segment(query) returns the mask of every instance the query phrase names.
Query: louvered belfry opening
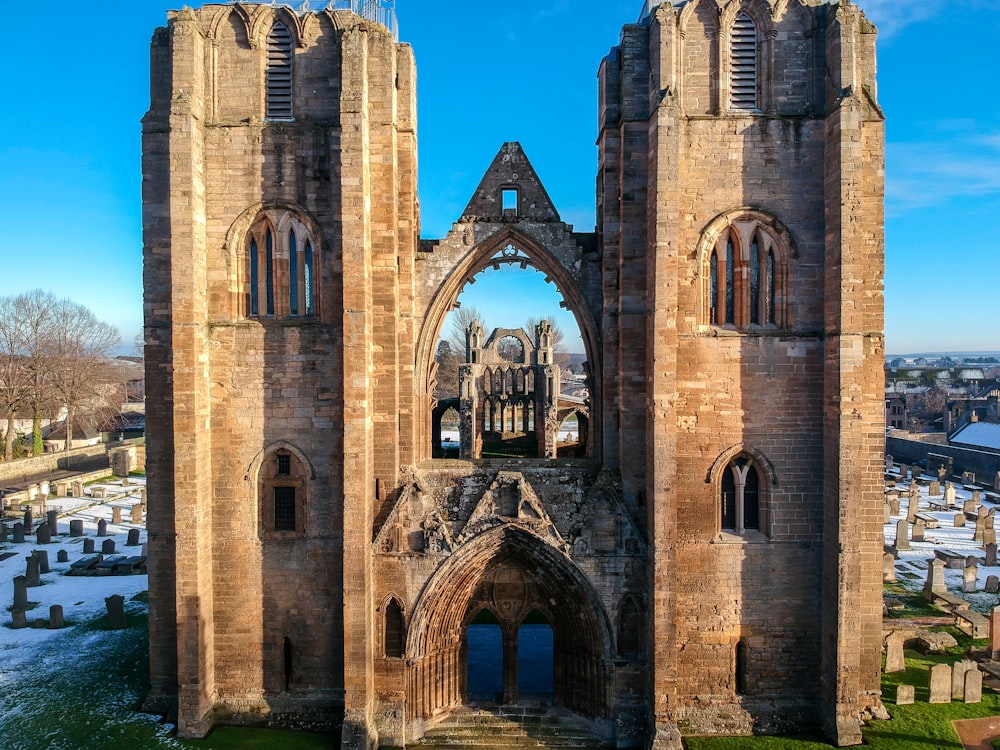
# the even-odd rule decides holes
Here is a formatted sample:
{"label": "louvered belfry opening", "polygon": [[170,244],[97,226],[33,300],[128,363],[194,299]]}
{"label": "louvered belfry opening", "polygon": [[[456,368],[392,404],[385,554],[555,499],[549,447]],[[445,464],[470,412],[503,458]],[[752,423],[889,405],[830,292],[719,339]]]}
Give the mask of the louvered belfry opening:
{"label": "louvered belfry opening", "polygon": [[291,119],[293,115],[292,108],[292,37],[288,28],[284,23],[276,22],[267,37],[266,100],[266,108],[265,117],[269,119]]}
{"label": "louvered belfry opening", "polygon": [[741,12],[736,16],[731,35],[731,107],[736,110],[758,110],[758,37],[756,25],[749,15]]}

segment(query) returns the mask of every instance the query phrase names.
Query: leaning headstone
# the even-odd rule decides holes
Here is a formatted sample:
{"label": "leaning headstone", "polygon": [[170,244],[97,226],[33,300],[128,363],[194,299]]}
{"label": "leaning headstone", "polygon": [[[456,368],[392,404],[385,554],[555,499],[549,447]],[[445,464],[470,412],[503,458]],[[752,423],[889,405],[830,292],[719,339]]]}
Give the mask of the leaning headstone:
{"label": "leaning headstone", "polygon": [[908,550],[910,547],[908,536],[908,523],[906,519],[900,519],[897,523],[895,546],[897,550]]}
{"label": "leaning headstone", "polygon": [[1000,577],[993,575],[987,576],[984,586],[984,591],[987,593],[991,593],[995,594],[1000,593]]}
{"label": "leaning headstone", "polygon": [[29,505],[25,510],[23,516],[23,525],[25,534],[31,534],[33,531],[33,520],[31,508]]}
{"label": "leaning headstone", "polygon": [[51,629],[59,629],[64,627],[64,617],[63,606],[56,604],[50,605],[50,614],[48,628]]}
{"label": "leaning headstone", "polygon": [[47,520],[46,521],[49,527],[50,533],[53,535],[58,535],[58,511],[52,510],[46,513]]}
{"label": "leaning headstone", "polygon": [[39,544],[47,544],[51,543],[51,533],[50,528],[47,522],[43,522],[36,528],[36,542]]}
{"label": "leaning headstone", "polygon": [[931,496],[936,496],[941,495],[941,486],[939,481],[931,481],[929,487],[928,494]]}
{"label": "leaning headstone", "polygon": [[112,629],[121,629],[126,627],[124,608],[124,597],[120,595],[116,594],[105,598],[108,621],[108,627]]}
{"label": "leaning headstone", "polygon": [[965,527],[966,518],[965,513],[957,513],[954,515],[953,526],[956,528],[961,528]]}
{"label": "leaning headstone", "polygon": [[895,557],[890,553],[885,553],[883,557],[884,566],[883,577],[884,582],[890,583],[896,581],[895,568]]}
{"label": "leaning headstone", "polygon": [[902,672],[906,670],[904,654],[904,643],[905,637],[903,633],[894,630],[886,639],[886,656],[884,672],[888,674]]}
{"label": "leaning headstone", "polygon": [[13,580],[14,594],[12,611],[25,611],[29,607],[27,590],[28,586],[27,579],[25,576],[15,576]]}
{"label": "leaning headstone", "polygon": [[140,530],[136,528],[131,528],[133,529],[129,529],[126,544],[126,546],[138,546],[140,543],[139,539],[140,537]]}
{"label": "leaning headstone", "polygon": [[92,537],[88,537],[84,539],[83,546],[83,554],[93,554],[95,551],[95,541]]}
{"label": "leaning headstone", "polygon": [[111,554],[115,554],[116,545],[114,539],[108,538],[103,541],[102,544],[101,553],[107,555]]}
{"label": "leaning headstone", "polygon": [[57,550],[57,563],[65,563],[69,561],[68,551],[64,549]]}
{"label": "leaning headstone", "polygon": [[930,671],[929,694],[929,703],[934,704],[951,703],[951,666],[947,664],[937,664],[932,666]]}
{"label": "leaning headstone", "polygon": [[985,516],[977,516],[975,530],[974,529],[973,541],[982,542],[985,532]]}
{"label": "leaning headstone", "polygon": [[915,700],[915,689],[914,685],[902,684],[897,685],[896,705],[912,705]]}
{"label": "leaning headstone", "polygon": [[114,506],[112,509],[112,517],[111,524],[121,524],[121,519],[122,511],[121,506]]}
{"label": "leaning headstone", "polygon": [[25,534],[23,522],[18,522],[13,525],[12,540],[14,544],[25,542]]}
{"label": "leaning headstone", "polygon": [[39,560],[39,570],[41,574],[46,574],[51,572],[49,563],[47,550],[34,550],[33,555]]}
{"label": "leaning headstone", "polygon": [[912,541],[917,542],[925,542],[925,533],[926,525],[923,519],[918,518],[915,521],[912,528]]}
{"label": "leaning headstone", "polygon": [[36,587],[41,585],[39,559],[33,552],[31,555],[26,556],[26,579],[28,587]]}
{"label": "leaning headstone", "polygon": [[70,537],[78,537],[83,536],[84,532],[83,523],[83,519],[71,519],[70,522]]}
{"label": "leaning headstone", "polygon": [[27,626],[26,614],[24,610],[15,610],[12,611],[12,629],[19,629],[26,628]]}
{"label": "leaning headstone", "polygon": [[946,590],[944,579],[944,574],[945,562],[937,557],[929,561],[927,569],[927,578],[923,589],[925,598],[931,599],[933,593]]}
{"label": "leaning headstone", "polygon": [[102,518],[98,520],[97,531],[97,536],[102,537],[107,536],[107,523],[106,519]]}
{"label": "leaning headstone", "polygon": [[143,510],[141,504],[136,504],[131,507],[131,523],[136,524],[142,524],[142,514]]}
{"label": "leaning headstone", "polygon": [[955,700],[962,700],[965,694],[964,689],[966,671],[971,670],[978,670],[976,662],[967,659],[963,659],[955,663],[952,667],[952,690],[951,697]]}
{"label": "leaning headstone", "polygon": [[993,543],[985,546],[986,555],[984,565],[988,567],[996,567],[998,563],[997,558],[997,543]]}
{"label": "leaning headstone", "polygon": [[964,683],[963,698],[965,703],[980,703],[982,700],[982,693],[983,675],[978,666],[965,672],[964,679]]}
{"label": "leaning headstone", "polygon": [[967,561],[967,563],[963,570],[963,580],[962,589],[963,593],[974,593],[977,591],[978,577],[978,566],[975,558],[971,558],[972,562]]}

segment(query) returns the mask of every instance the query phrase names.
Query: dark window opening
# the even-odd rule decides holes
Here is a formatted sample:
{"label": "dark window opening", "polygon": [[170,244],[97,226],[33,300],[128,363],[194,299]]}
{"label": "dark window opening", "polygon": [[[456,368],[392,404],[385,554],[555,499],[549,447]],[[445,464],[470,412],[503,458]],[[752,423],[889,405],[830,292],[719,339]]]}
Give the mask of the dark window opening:
{"label": "dark window opening", "polygon": [[292,644],[289,638],[285,637],[283,640],[283,656],[284,666],[285,688],[286,693],[290,689],[293,676],[293,653]]}
{"label": "dark window opening", "polygon": [[274,529],[277,531],[296,531],[295,487],[274,487]]}
{"label": "dark window opening", "polygon": [[271,119],[292,119],[292,61],[293,57],[291,32],[283,23],[279,22],[274,24],[267,38],[267,63],[265,81],[266,92],[265,117]]}
{"label": "dark window opening", "polygon": [[402,658],[404,651],[405,631],[402,610],[397,600],[392,598],[387,605],[385,611],[384,651],[387,658]]}
{"label": "dark window opening", "polygon": [[748,694],[748,664],[749,660],[748,655],[748,648],[746,642],[742,639],[736,644],[735,663],[735,674],[736,690],[737,694],[744,695]]}
{"label": "dark window opening", "polygon": [[291,456],[287,454],[278,454],[276,458],[277,460],[277,475],[287,476],[291,474]]}
{"label": "dark window opening", "polygon": [[622,605],[619,620],[619,652],[624,657],[635,657],[643,654],[643,625],[640,610],[634,600],[627,598]]}

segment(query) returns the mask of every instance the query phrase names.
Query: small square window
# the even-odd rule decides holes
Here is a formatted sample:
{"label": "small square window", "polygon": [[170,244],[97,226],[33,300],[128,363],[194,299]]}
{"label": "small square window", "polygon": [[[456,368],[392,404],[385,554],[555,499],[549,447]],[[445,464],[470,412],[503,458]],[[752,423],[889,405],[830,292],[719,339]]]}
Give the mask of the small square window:
{"label": "small square window", "polygon": [[506,188],[501,191],[502,203],[502,211],[504,216],[518,216],[518,193],[516,189],[510,188]]}
{"label": "small square window", "polygon": [[283,476],[289,476],[291,472],[290,455],[284,454],[279,454],[277,457],[277,474]]}
{"label": "small square window", "polygon": [[275,531],[296,531],[296,526],[295,487],[274,487],[274,527]]}

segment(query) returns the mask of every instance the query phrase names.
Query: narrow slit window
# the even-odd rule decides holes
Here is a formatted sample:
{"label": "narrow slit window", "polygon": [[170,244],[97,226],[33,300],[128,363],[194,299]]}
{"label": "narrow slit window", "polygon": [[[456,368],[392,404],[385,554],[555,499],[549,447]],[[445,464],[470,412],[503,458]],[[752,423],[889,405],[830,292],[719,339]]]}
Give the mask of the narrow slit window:
{"label": "narrow slit window", "polygon": [[314,314],[314,278],[313,255],[312,244],[307,240],[305,244],[304,253],[304,268],[303,273],[305,300],[305,313],[308,317]]}
{"label": "narrow slit window", "polygon": [[751,245],[749,263],[750,261],[750,325],[759,325],[761,322],[760,307],[760,284],[761,280],[760,265],[760,243],[755,237]]}
{"label": "narrow slit window", "polygon": [[265,281],[266,315],[273,316],[275,311],[274,298],[274,284],[273,261],[274,257],[273,236],[270,230],[268,229],[265,240]]}
{"label": "narrow slit window", "polygon": [[249,260],[250,268],[249,272],[250,280],[250,315],[255,316],[259,315],[259,249],[256,240],[252,240],[250,245],[249,256]]}
{"label": "narrow slit window", "polygon": [[709,318],[712,324],[718,323],[718,314],[719,294],[718,283],[719,279],[718,268],[718,258],[717,253],[713,250],[710,260],[710,300],[709,304],[710,308]]}
{"label": "narrow slit window", "polygon": [[748,14],[741,12],[736,16],[731,35],[731,75],[730,79],[731,97],[731,106],[732,110],[753,111],[758,109],[758,34],[756,26]]}
{"label": "narrow slit window", "polygon": [[726,254],[725,281],[725,324],[730,325],[735,325],[735,250],[733,241],[731,239],[727,241]]}
{"label": "narrow slit window", "polygon": [[295,233],[293,230],[289,236],[289,259],[288,263],[289,285],[289,314],[296,317],[299,313],[299,273],[298,252]]}
{"label": "narrow slit window", "polygon": [[775,271],[775,258],[773,249],[768,251],[766,263],[766,297],[765,306],[767,319],[767,323],[772,325],[776,324],[776,315],[775,294],[776,290]]}
{"label": "narrow slit window", "polygon": [[292,64],[293,54],[291,33],[284,23],[276,22],[267,37],[267,62],[265,82],[266,90],[265,117],[269,119],[291,119],[293,114],[292,105]]}
{"label": "narrow slit window", "polygon": [[385,656],[389,658],[401,658],[404,652],[405,628],[402,610],[397,600],[393,598],[388,603],[385,610],[385,619],[384,646]]}

